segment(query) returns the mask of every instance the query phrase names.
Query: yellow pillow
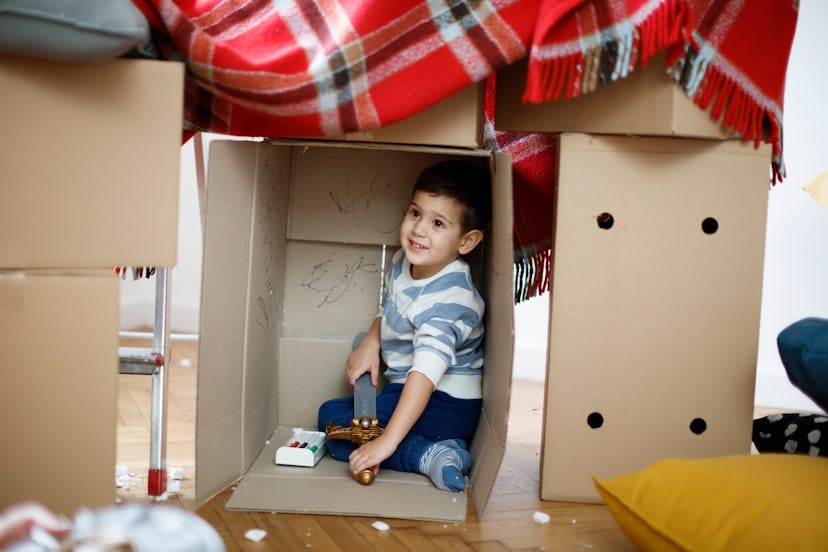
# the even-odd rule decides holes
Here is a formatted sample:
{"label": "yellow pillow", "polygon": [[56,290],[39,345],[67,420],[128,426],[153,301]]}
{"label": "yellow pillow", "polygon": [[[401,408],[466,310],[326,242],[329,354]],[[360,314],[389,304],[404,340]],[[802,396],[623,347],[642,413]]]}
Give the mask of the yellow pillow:
{"label": "yellow pillow", "polygon": [[593,477],[594,483],[621,529],[640,551],[680,550],[705,552],[721,550],[756,551],[797,551],[828,550],[828,458],[793,454],[762,454],[729,456],[698,460],[668,459],[657,462],[640,471],[601,481]]}

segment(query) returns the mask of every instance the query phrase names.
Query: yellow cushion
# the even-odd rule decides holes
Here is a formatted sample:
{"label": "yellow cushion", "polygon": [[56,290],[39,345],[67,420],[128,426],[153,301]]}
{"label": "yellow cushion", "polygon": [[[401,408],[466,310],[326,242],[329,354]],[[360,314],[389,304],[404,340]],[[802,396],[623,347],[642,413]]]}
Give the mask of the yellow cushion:
{"label": "yellow cushion", "polygon": [[762,454],[729,456],[701,460],[668,459],[657,462],[640,471],[605,480],[593,479],[597,488],[621,529],[640,551],[684,550],[689,551],[743,550],[748,551],[795,551],[828,550],[828,458],[793,454]]}

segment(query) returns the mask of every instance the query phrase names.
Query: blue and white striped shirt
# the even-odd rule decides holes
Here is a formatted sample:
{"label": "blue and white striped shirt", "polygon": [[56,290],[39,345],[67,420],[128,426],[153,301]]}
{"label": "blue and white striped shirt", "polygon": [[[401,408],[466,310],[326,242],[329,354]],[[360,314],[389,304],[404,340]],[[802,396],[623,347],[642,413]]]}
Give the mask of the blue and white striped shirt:
{"label": "blue and white striped shirt", "polygon": [[473,285],[468,264],[463,260],[458,258],[432,277],[419,280],[411,278],[411,267],[402,250],[397,250],[387,274],[381,325],[381,344],[382,358],[388,368],[384,375],[393,383],[403,383],[411,369],[420,372],[432,381],[436,389],[462,399],[482,398],[483,344],[484,331],[482,319],[484,312],[484,301]]}

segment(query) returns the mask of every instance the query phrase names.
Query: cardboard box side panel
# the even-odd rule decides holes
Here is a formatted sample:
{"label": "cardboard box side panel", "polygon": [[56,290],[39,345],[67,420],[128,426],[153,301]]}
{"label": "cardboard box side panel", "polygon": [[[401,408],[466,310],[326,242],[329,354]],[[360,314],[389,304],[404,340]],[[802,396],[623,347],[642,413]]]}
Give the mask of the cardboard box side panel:
{"label": "cardboard box side panel", "polygon": [[330,242],[334,236],[337,242],[399,246],[399,224],[410,197],[414,181],[421,170],[432,164],[449,157],[413,151],[309,147],[295,150],[295,181],[297,188],[292,191],[289,228],[289,239]]}
{"label": "cardboard box side panel", "polygon": [[480,83],[468,87],[427,109],[399,122],[370,131],[349,133],[344,137],[349,140],[409,144],[437,144],[445,146],[465,148],[478,148],[481,143],[483,120],[483,100],[484,88]]}
{"label": "cardboard box side panel", "polygon": [[[754,150],[750,144],[735,142],[726,143],[701,140],[564,135],[561,142],[565,157],[560,168],[562,183],[583,182],[578,189],[594,189],[591,201],[584,191],[576,204],[558,214],[559,244],[571,252],[569,263],[559,266],[559,271],[573,270],[572,281],[593,290],[583,294],[564,294],[556,304],[557,309],[573,310],[670,313],[729,314],[735,306],[759,309],[755,299],[761,292],[761,280],[755,277],[762,264],[767,193],[766,177],[768,149]],[[608,230],[600,229],[594,219],[603,211],[613,216],[614,226]],[[735,250],[744,250],[752,262],[733,264],[731,258]],[[623,266],[625,278],[613,278],[612,287],[604,284],[606,275],[613,272]],[[719,226],[714,234],[705,234],[702,226],[709,219]],[[582,234],[585,219],[591,221],[590,234]],[[737,219],[731,213],[738,204]],[[758,315],[758,309],[745,314]]]}
{"label": "cardboard box side panel", "polygon": [[[281,335],[292,338],[306,337],[353,340],[357,333],[365,331],[380,310],[380,294],[382,283],[382,246],[346,245],[330,242],[307,242],[289,241],[287,248],[287,271],[285,285],[284,322]],[[390,259],[391,252],[387,252],[386,259]]]}
{"label": "cardboard box side panel", "polygon": [[280,389],[289,390],[279,396],[279,425],[286,427],[300,427],[316,430],[319,406],[326,400],[353,395],[353,389],[347,382],[344,376],[344,366],[348,355],[352,349],[352,339],[334,340],[336,339],[282,338],[280,345],[280,359],[279,382]]}
{"label": "cardboard box side panel", "polygon": [[113,475],[116,448],[118,337],[118,282],[110,269],[99,272],[98,276],[34,275],[24,272],[0,272],[0,333],[4,357],[0,388],[0,414],[5,422],[0,430],[0,440],[3,444],[3,468],[0,474],[0,511],[15,503],[36,500],[54,512],[72,516],[81,507],[92,508],[110,506],[115,498]]}
{"label": "cardboard box side panel", "polygon": [[562,99],[536,104],[523,103],[522,98],[526,80],[527,64],[525,60],[511,65],[498,73],[495,121],[498,130],[549,132],[574,132],[676,136],[689,136],[721,139],[733,137],[733,133],[725,129],[706,112],[697,107],[663,70],[663,55],[650,61],[647,67],[639,67],[630,75],[591,93],[571,99]]}
{"label": "cardboard box side panel", "polygon": [[180,143],[183,102],[183,65],[170,62],[119,59],[100,63],[82,64],[0,56],[0,135],[5,145],[0,152],[0,196],[11,200],[0,202],[0,267],[17,268],[144,266],[175,266],[177,251]]}
{"label": "cardboard box side panel", "polygon": [[289,150],[261,145],[255,145],[257,153],[256,185],[251,232],[251,247],[244,362],[244,380],[242,436],[242,463],[244,471],[251,465],[276,425],[279,393],[277,370],[279,360],[278,335],[282,320],[282,309],[285,293],[284,284],[287,261],[285,250],[287,219],[284,215],[289,199],[292,156]]}
{"label": "cardboard box side panel", "polygon": [[242,414],[240,410],[230,414],[225,417],[202,429],[197,429],[196,436],[196,503],[198,507],[229,486],[241,476],[241,438]]}
{"label": "cardboard box side panel", "polygon": [[[767,147],[756,152],[750,144],[693,140],[565,135],[561,137],[549,351],[541,494],[544,499],[600,501],[590,476],[611,477],[637,470],[665,456],[704,457],[749,452],[759,325],[767,195]],[[599,228],[596,217],[603,212],[613,215],[612,228]]]}
{"label": "cardboard box side panel", "polygon": [[507,434],[514,340],[514,316],[513,299],[514,288],[512,262],[513,254],[512,227],[513,223],[511,165],[509,155],[499,154],[496,158],[492,181],[493,211],[491,231],[484,239],[485,248],[487,314],[486,323],[486,352],[483,387],[484,411],[474,445],[479,446],[476,441],[481,436],[487,449],[474,457],[475,464],[471,479],[476,510],[479,516],[483,515],[505,448]]}
{"label": "cardboard box side panel", "polygon": [[203,263],[196,429],[196,504],[221,491],[227,482],[242,474],[242,409],[246,320],[255,176],[257,155],[256,145],[250,142],[216,141],[211,144],[208,178],[206,189],[205,241]]}

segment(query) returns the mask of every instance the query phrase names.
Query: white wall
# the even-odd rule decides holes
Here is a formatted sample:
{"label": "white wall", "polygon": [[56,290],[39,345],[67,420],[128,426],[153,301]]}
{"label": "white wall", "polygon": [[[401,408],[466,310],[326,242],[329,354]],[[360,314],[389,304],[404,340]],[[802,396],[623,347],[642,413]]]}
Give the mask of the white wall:
{"label": "white wall", "polygon": [[[828,294],[822,289],[828,281],[828,212],[818,207],[801,187],[828,167],[828,158],[822,133],[828,126],[828,113],[822,98],[828,86],[828,57],[824,56],[823,29],[828,23],[828,3],[817,0],[801,0],[798,26],[788,69],[785,100],[784,147],[787,179],[770,191],[766,247],[763,301],[757,374],[756,404],[794,409],[817,409],[816,405],[790,384],[778,356],[775,340],[779,332],[791,323],[807,316],[828,317]],[[197,332],[201,269],[201,233],[195,181],[193,140],[182,149],[181,210],[179,245],[179,263],[173,272],[172,330],[179,332]],[[516,305],[516,335],[515,376],[530,379],[544,379],[547,318],[547,296]],[[146,282],[125,282],[122,286],[122,329],[151,325],[153,281]],[[205,145],[216,136],[205,136]]]}
{"label": "white wall", "polygon": [[822,0],[801,0],[798,24],[788,68],[784,109],[784,150],[787,178],[770,192],[767,232],[762,315],[756,393],[756,404],[805,409],[817,409],[816,405],[790,384],[776,349],[776,336],[789,324],[808,316],[828,317],[828,247],[828,212],[818,206],[801,187],[828,168],[828,157],[826,153],[825,130],[828,126],[828,110],[825,105],[825,92],[828,87],[828,59],[825,55],[825,27],[828,22],[828,4]]}

